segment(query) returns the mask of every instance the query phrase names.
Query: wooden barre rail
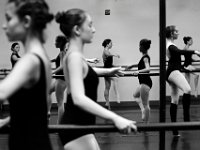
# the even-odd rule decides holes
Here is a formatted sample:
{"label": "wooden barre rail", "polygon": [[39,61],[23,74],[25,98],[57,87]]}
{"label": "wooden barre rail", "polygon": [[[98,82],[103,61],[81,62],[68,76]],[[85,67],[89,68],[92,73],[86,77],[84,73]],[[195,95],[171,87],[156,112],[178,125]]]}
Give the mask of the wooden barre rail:
{"label": "wooden barre rail", "polygon": [[[200,122],[177,122],[175,123],[151,123],[147,125],[145,124],[139,124],[138,123],[137,128],[139,132],[144,131],[162,131],[160,130],[166,131],[170,131],[175,129],[180,130],[200,130]],[[119,130],[113,125],[98,125],[84,126],[66,125],[49,125],[49,132],[67,131],[80,131],[80,130],[96,132],[119,132]]]}
{"label": "wooden barre rail", "polygon": [[[133,76],[137,77],[139,75],[135,75],[132,73],[126,73],[123,75],[119,75],[119,77],[128,77]],[[159,73],[140,73],[140,75],[144,75],[153,76],[159,76]],[[98,77],[115,77],[117,76],[111,75],[98,75]],[[63,75],[52,75],[53,78],[58,78],[63,77]]]}
{"label": "wooden barre rail", "polygon": [[[11,70],[12,69],[2,68],[4,69],[0,69],[0,72],[10,72]],[[200,62],[200,60],[195,60],[191,62],[195,62],[195,63],[195,64],[192,64],[193,65],[200,65],[199,63],[196,64],[196,63],[197,62]],[[150,67],[159,67],[159,65],[150,65]],[[103,68],[105,66],[92,66],[95,67]],[[121,67],[125,68],[129,65],[123,65]],[[134,68],[138,66],[137,64],[134,64],[133,67]],[[117,66],[115,67],[119,67],[121,66]],[[165,62],[168,63],[168,61]],[[51,68],[54,69],[56,68]],[[183,60],[182,62],[184,62]]]}
{"label": "wooden barre rail", "polygon": [[[152,123],[145,125],[147,124],[138,124],[137,126],[138,132],[147,131],[162,131],[181,130],[200,130],[200,122],[196,122],[198,121],[194,122],[184,122],[166,123]],[[48,127],[49,133],[62,132],[79,132],[80,130],[83,131],[98,132],[119,132],[119,130],[113,125],[91,125],[87,126],[75,125],[48,125]],[[0,133],[5,134],[9,133],[10,127],[5,127],[0,129]]]}

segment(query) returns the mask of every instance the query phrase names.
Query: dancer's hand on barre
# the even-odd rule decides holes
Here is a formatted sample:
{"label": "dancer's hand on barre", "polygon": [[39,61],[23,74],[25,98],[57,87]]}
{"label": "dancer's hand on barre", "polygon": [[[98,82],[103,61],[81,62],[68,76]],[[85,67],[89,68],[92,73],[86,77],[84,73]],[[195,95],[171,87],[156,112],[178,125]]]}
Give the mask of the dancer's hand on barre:
{"label": "dancer's hand on barre", "polygon": [[124,76],[125,72],[124,74],[123,69],[122,67],[114,67],[109,69],[110,71],[109,70],[109,75],[115,75],[116,77],[123,76]]}
{"label": "dancer's hand on barre", "polygon": [[139,72],[140,71],[134,71],[133,74],[134,76],[138,76]]}
{"label": "dancer's hand on barre", "polygon": [[100,59],[98,58],[89,58],[91,59],[87,58],[86,61],[90,63],[95,63],[95,64],[100,62]]}
{"label": "dancer's hand on barre", "polygon": [[120,133],[125,134],[130,134],[133,130],[133,132],[137,132],[137,126],[135,125],[136,123],[135,121],[129,120],[120,116],[116,116],[118,117],[115,117],[113,121],[115,126],[119,129]]}

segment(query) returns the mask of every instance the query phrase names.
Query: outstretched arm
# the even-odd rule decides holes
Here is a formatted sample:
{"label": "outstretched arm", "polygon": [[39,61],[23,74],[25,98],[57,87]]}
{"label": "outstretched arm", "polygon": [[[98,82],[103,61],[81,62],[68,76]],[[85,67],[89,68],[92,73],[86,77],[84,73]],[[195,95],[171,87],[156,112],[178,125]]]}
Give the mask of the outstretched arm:
{"label": "outstretched arm", "polygon": [[133,69],[131,68],[138,66],[134,64],[132,65],[127,66],[126,65],[125,70],[128,70]]}
{"label": "outstretched arm", "polygon": [[95,63],[95,64],[100,62],[100,59],[96,58],[86,58],[86,61],[90,63]]}
{"label": "outstretched arm", "polygon": [[123,76],[124,75],[123,70],[121,67],[117,67],[107,68],[101,68],[93,67],[94,71],[99,75],[106,75],[104,76],[109,75],[113,75],[117,77],[119,76]]}
{"label": "outstretched arm", "polygon": [[105,51],[104,53],[108,58],[110,56],[119,58],[121,57],[117,54],[114,54],[108,51]]}
{"label": "outstretched arm", "polygon": [[79,107],[87,112],[105,119],[111,120],[120,131],[129,130],[129,131],[132,129],[136,131],[137,129],[136,125],[135,127],[135,122],[124,118],[120,116],[115,113],[104,108],[90,99],[90,98],[85,95],[85,91],[83,81],[83,65],[82,58],[80,55],[80,54],[73,52],[75,53],[71,53],[68,57],[69,58],[65,60],[64,67],[67,67],[68,69],[70,89],[74,105],[75,105],[78,107]]}
{"label": "outstretched arm", "polygon": [[178,53],[182,55],[187,54],[195,54],[199,56],[200,56],[200,52],[196,50],[182,50],[177,47],[174,45],[170,45],[169,48],[168,48],[171,53],[172,51]]}

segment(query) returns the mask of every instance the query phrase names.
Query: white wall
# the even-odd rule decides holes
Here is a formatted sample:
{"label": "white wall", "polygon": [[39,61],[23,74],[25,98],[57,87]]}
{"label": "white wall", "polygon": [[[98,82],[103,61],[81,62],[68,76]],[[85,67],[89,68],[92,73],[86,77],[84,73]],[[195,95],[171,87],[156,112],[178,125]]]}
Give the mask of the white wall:
{"label": "white wall", "polygon": [[[121,56],[120,59],[115,59],[114,62],[117,65],[137,64],[141,56],[138,49],[139,41],[143,38],[148,38],[152,40],[152,44],[149,53],[151,57],[151,64],[159,64],[159,1],[155,0],[47,0],[48,3],[53,13],[71,8],[81,8],[89,12],[93,19],[96,30],[96,33],[92,44],[85,46],[85,56],[89,58],[93,57],[97,57],[101,59],[102,51],[103,49],[101,45],[102,41],[106,38],[111,38],[113,41],[113,51],[117,53]],[[198,7],[200,4],[200,0],[166,0],[167,6],[167,25],[175,24],[180,31],[180,37],[177,41],[177,45],[181,48],[184,46],[182,40],[183,36],[188,35],[192,36],[194,40],[193,48],[199,50],[200,46],[199,38],[200,34],[199,29],[200,23],[199,19],[200,11]],[[139,84],[137,78],[133,77],[124,77],[119,79],[119,85],[121,100],[126,101],[133,100],[132,96],[134,91]],[[0,56],[0,68],[11,68],[10,59],[10,45],[2,29],[0,29],[0,43],[1,47]],[[58,53],[58,51],[54,45],[54,39],[60,32],[58,26],[54,21],[49,26],[46,33],[48,38],[45,46],[51,59],[55,57]],[[156,77],[152,77],[153,83],[153,87],[150,94],[150,100],[159,100],[159,76]],[[4,20],[4,8],[6,1],[0,0],[0,24],[2,24]],[[104,81],[101,77],[99,87],[99,101],[104,101],[103,95],[104,85]],[[105,9],[110,9],[111,15],[105,17]],[[111,100],[115,100],[115,98],[111,90]],[[169,88],[167,84],[167,95],[169,95]]]}

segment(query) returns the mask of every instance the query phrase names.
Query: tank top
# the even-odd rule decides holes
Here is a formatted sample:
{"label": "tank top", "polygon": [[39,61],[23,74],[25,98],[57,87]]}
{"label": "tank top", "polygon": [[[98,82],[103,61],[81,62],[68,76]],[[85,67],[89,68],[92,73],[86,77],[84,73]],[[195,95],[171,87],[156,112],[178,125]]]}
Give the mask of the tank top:
{"label": "tank top", "polygon": [[60,65],[60,56],[58,55],[55,60],[55,63],[57,69]]}
{"label": "tank top", "polygon": [[104,64],[104,68],[109,68],[113,67],[113,56],[106,55],[105,51],[104,53],[103,51],[103,56],[102,54]]}
{"label": "tank top", "polygon": [[[58,68],[63,60],[64,56],[66,53],[65,51],[61,51],[57,57],[56,58],[55,65],[56,63],[56,68]],[[59,77],[56,77],[56,79],[66,80],[64,79],[64,74],[63,70],[64,69],[61,70],[54,75],[63,75],[63,76]],[[60,59],[61,58],[63,59]]]}
{"label": "tank top", "polygon": [[[65,107],[65,111],[63,116],[61,120],[61,124],[67,124],[84,125],[94,125],[95,123],[95,116],[89,113],[74,105],[71,94],[68,94],[67,99],[67,101]],[[84,79],[83,81],[84,83],[84,87],[86,96],[93,100],[95,103],[97,100],[97,91],[99,80],[97,75],[95,71],[88,65],[89,69],[87,75]],[[61,141],[64,144],[77,138],[84,135],[91,133],[92,132],[87,132],[81,131],[77,133],[63,133],[65,132],[59,133]]]}
{"label": "tank top", "polygon": [[185,55],[192,54],[190,55],[194,54],[194,51],[190,50],[182,50],[178,49],[176,45],[172,44],[171,45],[169,41],[167,44],[167,51],[169,56],[170,54],[170,57],[168,63],[167,74],[166,78],[167,76],[167,82],[168,80],[169,75],[170,77],[171,72],[175,71],[173,70],[179,70],[179,71],[184,68],[182,67],[181,62],[181,55]]}
{"label": "tank top", "polygon": [[184,57],[185,57],[184,66],[185,67],[187,67],[192,64],[192,54],[185,54]]}
{"label": "tank top", "polygon": [[21,58],[18,53],[12,53],[10,59],[12,65],[12,69],[14,67],[17,61],[13,59],[13,56],[16,56],[17,58]]}
{"label": "tank top", "polygon": [[[140,85],[141,84],[145,84],[149,86],[151,89],[152,85],[152,81],[149,75],[147,74],[148,75],[143,75],[139,74],[138,77]],[[150,59],[149,55],[144,55],[140,60],[138,64],[138,70],[141,70],[145,68],[145,65],[144,58],[147,58],[150,65]]]}
{"label": "tank top", "polygon": [[47,106],[46,85],[46,81],[45,68],[44,64],[42,60],[38,55],[34,54],[33,55],[37,56],[40,61],[40,77],[37,83],[32,87],[28,89],[23,88],[18,91],[9,98],[10,110],[10,114],[11,118],[10,125],[11,127],[9,139],[9,146],[10,150],[14,150],[18,149],[23,150],[52,150],[48,133],[48,129],[47,114]]}

